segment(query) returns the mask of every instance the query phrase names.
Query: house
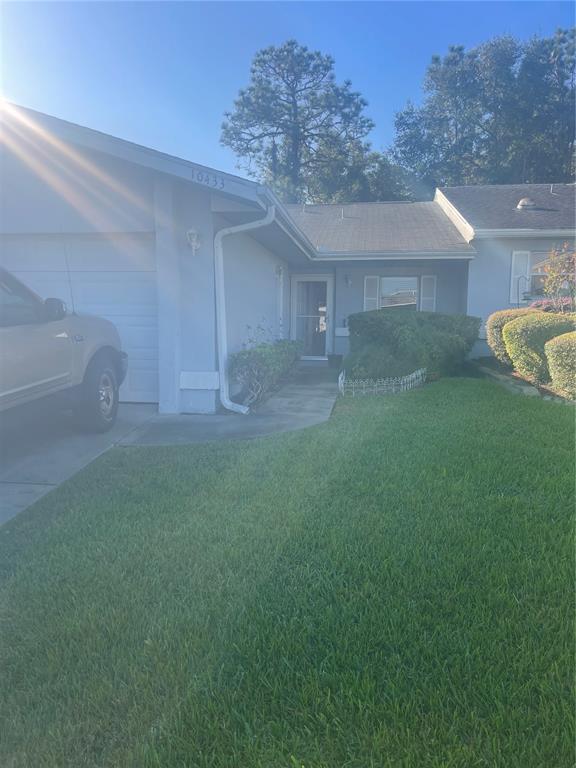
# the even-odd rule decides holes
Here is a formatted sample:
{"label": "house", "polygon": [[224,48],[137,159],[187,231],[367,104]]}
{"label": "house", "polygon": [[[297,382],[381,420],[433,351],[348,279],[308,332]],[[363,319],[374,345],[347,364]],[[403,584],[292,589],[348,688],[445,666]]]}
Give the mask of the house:
{"label": "house", "polygon": [[289,337],[300,340],[306,358],[318,359],[347,350],[347,318],[351,313],[385,307],[481,315],[523,302],[532,273],[552,246],[574,238],[574,185],[442,188],[431,202],[285,206],[265,186],[20,107],[6,104],[2,110],[0,210],[1,263],[43,296],[61,297],[73,310],[103,315],[115,322],[130,360],[129,373],[120,393],[124,401],[157,402],[162,413],[213,412],[220,406],[240,410],[231,400],[226,365],[229,355],[254,339]]}

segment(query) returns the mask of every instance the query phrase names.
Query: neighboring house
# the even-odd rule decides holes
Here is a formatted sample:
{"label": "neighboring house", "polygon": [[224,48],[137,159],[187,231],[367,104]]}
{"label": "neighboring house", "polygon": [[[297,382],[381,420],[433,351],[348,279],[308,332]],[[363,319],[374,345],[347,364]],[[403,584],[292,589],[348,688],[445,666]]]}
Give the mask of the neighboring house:
{"label": "neighboring house", "polygon": [[[524,301],[523,283],[555,244],[574,239],[574,188],[571,184],[439,189],[433,202],[284,206],[267,187],[33,111],[7,105],[2,114],[0,210],[1,263],[42,295],[62,297],[73,310],[103,315],[115,322],[130,360],[129,373],[120,393],[124,401],[158,402],[161,412],[214,412],[220,402],[233,409],[226,372],[228,355],[252,340],[289,337],[301,340],[305,357],[318,359],[347,350],[347,319],[351,313],[385,307],[481,315]],[[530,197],[536,206],[516,210],[520,198]]]}
{"label": "neighboring house", "polygon": [[500,308],[522,306],[541,295],[543,267],[552,249],[567,242],[573,246],[575,234],[575,184],[528,184],[524,185],[491,185],[447,188],[437,190],[435,200],[458,228],[462,235],[473,247],[477,255],[470,263],[468,283],[467,312],[485,319],[493,311]]}

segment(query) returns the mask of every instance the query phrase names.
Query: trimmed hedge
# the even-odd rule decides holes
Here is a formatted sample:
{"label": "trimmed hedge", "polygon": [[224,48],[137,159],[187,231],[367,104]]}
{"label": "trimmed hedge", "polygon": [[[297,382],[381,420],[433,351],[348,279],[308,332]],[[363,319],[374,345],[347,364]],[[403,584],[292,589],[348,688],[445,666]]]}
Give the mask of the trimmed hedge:
{"label": "trimmed hedge", "polygon": [[523,376],[537,383],[546,383],[550,378],[545,352],[545,344],[556,336],[575,330],[575,316],[537,312],[519,317],[507,323],[502,330],[507,353],[512,362],[515,369]]}
{"label": "trimmed hedge", "polygon": [[545,343],[545,353],[552,383],[555,388],[565,391],[573,397],[576,397],[576,330],[557,336]]}
{"label": "trimmed hedge", "polygon": [[229,365],[229,372],[231,377],[241,384],[243,401],[249,404],[254,403],[265,398],[291,370],[299,361],[300,345],[297,341],[279,340],[271,343],[262,343],[231,355]]}
{"label": "trimmed hedge", "polygon": [[529,314],[534,314],[537,310],[533,308],[521,308],[517,309],[509,309],[497,311],[490,315],[486,322],[487,342],[495,357],[502,363],[511,367],[513,363],[507,353],[505,344],[502,333],[504,326],[509,322],[519,317]]}
{"label": "trimmed hedge", "polygon": [[350,342],[350,353],[346,359],[345,366],[350,375],[356,378],[378,378],[403,376],[423,367],[427,367],[429,375],[452,374],[459,370],[478,336],[480,319],[462,315],[445,315],[437,313],[384,309],[356,314],[349,316]]}

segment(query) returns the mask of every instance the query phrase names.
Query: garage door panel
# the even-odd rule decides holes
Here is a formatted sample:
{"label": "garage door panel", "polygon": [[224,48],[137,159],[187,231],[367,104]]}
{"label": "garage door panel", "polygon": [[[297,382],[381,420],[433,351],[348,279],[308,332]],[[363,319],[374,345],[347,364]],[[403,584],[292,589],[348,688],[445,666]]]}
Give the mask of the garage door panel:
{"label": "garage door panel", "polygon": [[157,392],[158,369],[156,364],[148,368],[142,367],[141,361],[136,364],[130,365],[126,379],[120,390],[121,399],[128,402],[157,402],[157,395],[153,398],[149,397],[151,392]]}
{"label": "garage door panel", "polygon": [[57,270],[66,271],[66,251],[60,238],[41,237],[3,236],[0,260],[1,265],[12,272],[41,272]]}
{"label": "garage door panel", "polygon": [[87,273],[73,273],[72,282],[75,302],[78,307],[90,308],[83,311],[101,311],[109,311],[116,315],[155,314],[157,301],[156,292],[155,273],[115,273],[113,276],[86,272]]}
{"label": "garage door panel", "polygon": [[73,238],[67,246],[68,263],[71,271],[90,272],[121,272],[126,271],[139,273],[144,272],[155,273],[155,259],[154,242],[151,236],[141,235],[125,235],[107,239],[87,238],[82,242],[76,245]]}
{"label": "garage door panel", "polygon": [[[120,393],[122,401],[156,402],[158,398],[158,352],[157,297],[153,240],[148,236],[127,236],[111,238],[69,236],[62,238],[30,237],[2,237],[2,264],[44,298],[51,296],[61,299],[80,313],[102,316],[114,323],[119,333],[123,348],[129,356],[129,371]],[[66,272],[66,253],[70,270]],[[72,284],[73,300],[70,290]]]}

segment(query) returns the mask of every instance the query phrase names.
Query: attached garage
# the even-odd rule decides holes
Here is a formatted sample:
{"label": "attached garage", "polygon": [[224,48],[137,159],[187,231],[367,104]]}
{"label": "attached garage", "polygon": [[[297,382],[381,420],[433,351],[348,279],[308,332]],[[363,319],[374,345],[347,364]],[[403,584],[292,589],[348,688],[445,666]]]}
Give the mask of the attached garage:
{"label": "attached garage", "polygon": [[158,402],[158,325],[154,234],[139,234],[81,235],[3,235],[1,243],[1,264],[44,298],[51,296],[63,299],[70,309],[74,308],[78,312],[102,316],[113,322],[119,331],[123,348],[129,355],[129,368],[127,377],[121,389],[121,399],[126,402]]}
{"label": "attached garage", "polygon": [[[9,106],[0,111],[0,176],[0,264],[43,297],[61,298],[71,310],[103,317],[115,324],[128,357],[128,374],[119,394],[123,402],[156,402],[160,413],[213,413],[226,399],[226,338],[230,327],[234,346],[242,345],[248,331],[246,326],[262,324],[282,331],[281,319],[288,281],[284,279],[284,260],[276,252],[277,242],[256,244],[252,239],[232,238],[218,259],[215,245],[217,233],[260,228],[264,215],[272,217],[276,200],[260,185],[20,107]],[[275,232],[288,252],[305,261],[297,235],[286,233],[276,223]],[[216,265],[225,263],[222,254],[228,248],[230,319],[226,323],[224,277],[217,274]],[[284,225],[291,233],[295,225],[282,213]],[[271,324],[262,316],[272,313]]]}

